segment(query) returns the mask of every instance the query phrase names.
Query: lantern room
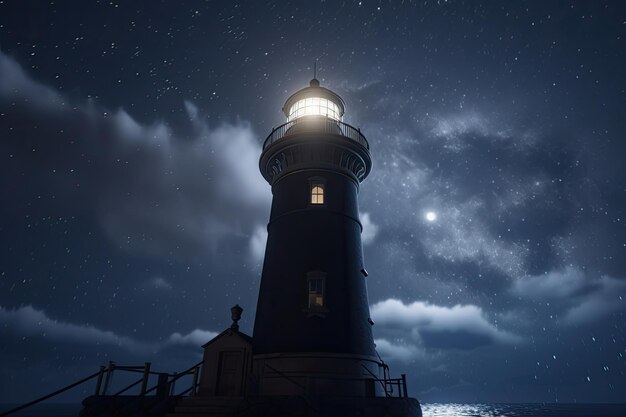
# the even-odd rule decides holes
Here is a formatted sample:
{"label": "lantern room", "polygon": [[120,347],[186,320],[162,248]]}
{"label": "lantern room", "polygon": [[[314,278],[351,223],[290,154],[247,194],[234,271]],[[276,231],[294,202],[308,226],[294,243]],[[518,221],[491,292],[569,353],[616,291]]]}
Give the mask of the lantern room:
{"label": "lantern room", "polygon": [[340,96],[330,90],[320,86],[319,81],[315,78],[310,81],[310,85],[298,91],[289,97],[282,109],[289,122],[304,117],[315,116],[320,117],[326,117],[337,121],[341,121],[345,108],[344,102]]}

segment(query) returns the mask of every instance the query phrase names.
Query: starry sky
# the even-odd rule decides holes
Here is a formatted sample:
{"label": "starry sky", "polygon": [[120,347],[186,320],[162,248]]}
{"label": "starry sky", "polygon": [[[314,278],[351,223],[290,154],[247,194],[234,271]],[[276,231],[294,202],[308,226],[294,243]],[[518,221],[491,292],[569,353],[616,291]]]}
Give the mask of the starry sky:
{"label": "starry sky", "polygon": [[[89,374],[110,360],[129,365],[152,361],[155,371],[180,371],[201,360],[201,345],[230,325],[230,307],[238,302],[243,308],[242,330],[251,334],[272,194],[257,169],[262,140],[285,119],[280,110],[286,97],[309,83],[317,60],[319,80],[346,100],[345,122],[360,127],[372,146],[373,170],[360,189],[360,206],[369,298],[377,348],[395,376],[407,372],[410,394],[425,402],[617,402],[626,393],[626,169],[626,6],[620,1],[339,1],[21,1],[1,0],[0,11],[0,402],[24,402]],[[73,402],[94,391],[91,383],[59,399]]]}

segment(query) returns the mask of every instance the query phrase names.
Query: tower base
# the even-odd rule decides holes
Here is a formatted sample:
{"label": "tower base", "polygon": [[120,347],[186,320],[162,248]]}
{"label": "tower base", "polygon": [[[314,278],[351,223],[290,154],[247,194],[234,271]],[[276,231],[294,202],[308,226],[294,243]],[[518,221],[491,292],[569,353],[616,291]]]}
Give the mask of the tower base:
{"label": "tower base", "polygon": [[385,396],[384,390],[380,382],[382,375],[380,364],[376,358],[368,356],[314,352],[306,353],[290,353],[258,354],[253,356],[253,378],[257,385],[250,391],[262,397],[267,396],[301,396],[307,398],[336,396],[343,397],[368,397]]}
{"label": "tower base", "polygon": [[302,397],[288,396],[277,396],[273,397],[253,397],[247,398],[247,409],[240,409],[237,417],[295,417],[391,417],[423,417],[419,402],[413,398],[400,398],[378,397],[369,398],[357,397],[321,397],[306,399]]}
{"label": "tower base", "polygon": [[90,396],[83,401],[84,407],[80,414],[81,417],[100,417],[114,415],[120,417],[134,417],[138,416],[157,417],[225,416],[234,417],[396,417],[423,417],[419,402],[415,398],[375,397],[371,398],[355,397],[317,397],[307,399],[301,396],[199,397],[184,397],[177,400],[173,397],[166,398],[131,396]]}

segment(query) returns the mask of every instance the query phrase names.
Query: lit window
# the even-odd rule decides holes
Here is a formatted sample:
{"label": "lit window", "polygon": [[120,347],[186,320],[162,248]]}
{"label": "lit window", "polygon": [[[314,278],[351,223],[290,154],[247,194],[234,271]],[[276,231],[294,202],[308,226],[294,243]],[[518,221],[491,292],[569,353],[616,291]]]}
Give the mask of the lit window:
{"label": "lit window", "polygon": [[337,104],[327,99],[316,97],[306,98],[298,101],[290,107],[288,120],[291,121],[300,117],[313,115],[314,116],[325,116],[339,121],[341,118]]}
{"label": "lit window", "polygon": [[324,307],[324,277],[308,277],[308,308],[311,309],[320,308]]}
{"label": "lit window", "polygon": [[312,184],[311,193],[311,204],[318,205],[323,205],[324,203],[324,185],[322,184]]}

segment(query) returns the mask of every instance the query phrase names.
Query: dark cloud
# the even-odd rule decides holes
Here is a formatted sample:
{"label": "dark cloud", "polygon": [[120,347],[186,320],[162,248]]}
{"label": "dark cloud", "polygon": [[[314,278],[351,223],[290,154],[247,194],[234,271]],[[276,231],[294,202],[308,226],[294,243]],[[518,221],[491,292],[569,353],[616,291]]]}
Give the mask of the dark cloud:
{"label": "dark cloud", "polygon": [[[249,124],[221,124],[211,130],[192,103],[186,102],[186,108],[195,134],[191,137],[178,137],[174,131],[162,122],[145,125],[138,122],[122,109],[111,112],[93,103],[72,103],[51,89],[30,79],[13,59],[0,52],[0,75],[3,81],[0,90],[4,127],[12,133],[0,145],[11,161],[2,168],[4,179],[27,176],[20,187],[41,192],[43,198],[56,200],[93,210],[106,235],[120,248],[153,256],[170,256],[186,258],[211,257],[223,240],[249,236],[256,225],[265,221],[270,195],[268,186],[258,174],[256,164],[261,150]],[[3,188],[5,199],[13,198],[15,206],[20,205],[10,187]]]}
{"label": "dark cloud", "polygon": [[22,338],[33,337],[40,337],[47,342],[91,346],[110,345],[127,350],[136,354],[151,355],[171,346],[186,345],[198,348],[216,336],[219,333],[200,329],[195,329],[186,334],[182,334],[177,332],[173,333],[163,341],[148,342],[136,340],[130,337],[117,334],[109,330],[102,330],[87,324],[75,324],[56,320],[48,317],[44,311],[38,310],[29,305],[13,310],[6,309],[0,306],[0,323],[6,338],[13,333]]}
{"label": "dark cloud", "polygon": [[596,323],[610,315],[626,308],[626,280],[604,276],[593,278],[580,269],[572,267],[566,267],[561,270],[552,271],[545,274],[520,278],[514,282],[511,292],[521,298],[534,303],[547,303],[560,310],[558,313],[563,323],[570,325],[592,324]]}
{"label": "dark cloud", "polygon": [[[233,302],[225,293],[234,292],[232,283],[215,279],[238,270],[248,274],[241,284],[248,287],[255,285],[247,266],[241,266],[238,257],[251,258],[246,248],[253,234],[266,220],[271,193],[256,167],[260,146],[249,124],[241,121],[209,127],[199,110],[190,101],[185,103],[190,135],[179,134],[164,122],[140,123],[122,108],[111,112],[94,101],[74,99],[32,79],[16,61],[0,51],[0,96],[1,132],[0,199],[12,202],[0,208],[3,219],[1,239],[7,249],[0,273],[0,304],[6,339],[55,344],[61,350],[71,351],[74,344],[92,361],[75,372],[89,372],[102,362],[101,352],[136,361],[174,349],[181,350],[175,360],[159,359],[167,366],[190,366],[184,358],[191,353],[194,359],[200,353],[199,346],[209,340],[214,333],[203,329],[212,327],[215,305],[204,301],[213,293],[223,294],[225,318]],[[162,312],[163,305],[180,305],[182,300],[197,306],[196,319],[183,324],[169,312]],[[8,358],[19,354],[21,349],[34,367],[38,353],[10,344],[3,349]],[[210,259],[220,259],[210,271],[195,272]],[[171,272],[177,262],[184,262],[187,276]],[[241,290],[251,311],[255,298],[253,292]],[[238,256],[224,257],[233,247],[242,248]],[[130,319],[120,321],[117,315],[122,308]],[[47,299],[51,293],[56,295],[52,303]],[[10,371],[2,379],[14,377]],[[189,290],[201,285],[202,291]],[[8,261],[11,256],[21,261]]]}
{"label": "dark cloud", "polygon": [[19,336],[26,337],[39,336],[57,342],[61,341],[65,343],[77,343],[90,345],[107,344],[134,350],[149,351],[148,346],[143,346],[130,338],[118,335],[111,331],[104,331],[89,325],[78,325],[57,321],[46,316],[44,312],[36,309],[31,306],[26,306],[15,310],[8,310],[0,307],[0,321],[4,330],[11,329],[16,332]]}

